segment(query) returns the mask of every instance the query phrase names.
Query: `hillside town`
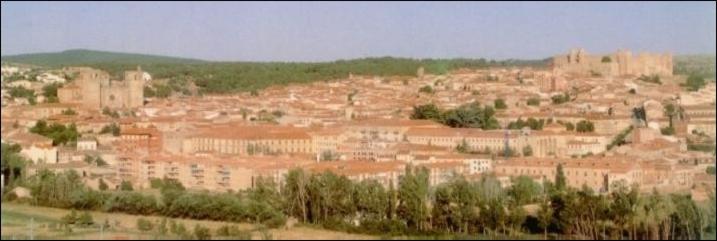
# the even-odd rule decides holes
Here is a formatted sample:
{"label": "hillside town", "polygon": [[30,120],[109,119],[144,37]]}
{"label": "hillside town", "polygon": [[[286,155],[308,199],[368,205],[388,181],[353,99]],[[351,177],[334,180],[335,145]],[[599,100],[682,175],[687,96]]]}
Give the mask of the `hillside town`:
{"label": "hillside town", "polygon": [[[506,188],[519,176],[526,176],[538,183],[554,182],[557,170],[562,168],[568,185],[577,188],[587,187],[597,193],[608,194],[618,186],[639,186],[640,192],[689,193],[693,199],[704,200],[715,187],[715,178],[705,171],[715,165],[715,82],[709,81],[700,88],[691,90],[683,86],[688,76],[674,75],[672,54],[633,53],[627,50],[601,55],[593,55],[580,48],[553,57],[547,67],[495,67],[480,69],[459,69],[443,74],[428,74],[420,67],[414,76],[366,76],[351,74],[337,80],[275,86],[254,92],[229,94],[175,95],[165,98],[145,96],[145,88],[162,79],[154,79],[139,66],[117,77],[102,70],[79,66],[37,70],[32,66],[2,65],[2,143],[19,145],[23,156],[32,162],[28,169],[29,175],[43,169],[54,171],[76,170],[89,187],[98,188],[103,182],[116,189],[123,182],[131,182],[137,189],[150,188],[153,179],[174,179],[189,189],[216,192],[239,191],[255,187],[256,180],[269,178],[280,185],[289,171],[298,168],[311,173],[332,172],[355,181],[375,180],[387,188],[396,188],[407,167],[426,167],[431,186],[439,185],[458,175],[474,180],[493,175]],[[433,118],[420,112],[426,109],[444,110],[458,116],[454,122]],[[50,133],[55,125],[78,133],[63,140]],[[477,109],[484,115],[478,125],[463,115]],[[21,90],[37,93],[23,96]],[[51,98],[41,93],[55,91]]]}

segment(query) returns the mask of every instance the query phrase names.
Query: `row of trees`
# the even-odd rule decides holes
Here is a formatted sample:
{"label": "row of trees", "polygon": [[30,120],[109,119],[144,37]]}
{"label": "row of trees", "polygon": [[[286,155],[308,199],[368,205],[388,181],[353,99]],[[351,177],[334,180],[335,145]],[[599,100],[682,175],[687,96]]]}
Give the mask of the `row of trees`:
{"label": "row of trees", "polygon": [[[170,179],[152,180],[151,184],[161,192],[159,197],[132,191],[96,191],[85,187],[78,174],[72,171],[56,174],[44,169],[24,183],[32,191],[32,204],[80,210],[90,210],[206,220],[261,223],[269,227],[282,226],[288,217],[294,217],[303,222],[335,230],[386,235],[468,235],[483,234],[492,237],[519,237],[527,233],[560,235],[567,238],[614,239],[677,239],[700,238],[703,234],[714,230],[714,194],[707,208],[701,208],[687,195],[640,194],[637,187],[614,186],[611,195],[596,194],[589,188],[576,189],[567,186],[562,167],[558,166],[555,184],[545,180],[542,185],[527,177],[514,178],[510,187],[504,189],[498,180],[488,175],[472,182],[458,175],[445,183],[430,187],[428,169],[408,167],[397,183],[386,186],[375,180],[353,181],[329,172],[308,174],[301,169],[290,170],[281,186],[259,178],[251,190],[216,194],[188,191],[178,182]],[[527,204],[537,206],[537,210],[528,212]]]}
{"label": "row of trees", "polygon": [[486,130],[496,129],[500,128],[498,121],[494,118],[495,110],[489,106],[482,107],[478,102],[468,104],[462,105],[455,109],[442,110],[433,104],[414,106],[412,115],[409,117],[412,119],[427,119],[439,122],[454,128],[480,128]]}

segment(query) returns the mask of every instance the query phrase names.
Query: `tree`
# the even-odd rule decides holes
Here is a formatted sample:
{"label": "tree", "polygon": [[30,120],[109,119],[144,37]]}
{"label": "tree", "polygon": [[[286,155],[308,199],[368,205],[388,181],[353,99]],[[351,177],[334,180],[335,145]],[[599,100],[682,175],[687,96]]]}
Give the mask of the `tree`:
{"label": "tree", "polygon": [[539,106],[540,104],[540,99],[536,97],[532,97],[527,100],[527,105],[532,106]]}
{"label": "tree", "polygon": [[543,229],[543,234],[544,240],[547,240],[548,227],[549,227],[553,219],[553,209],[548,200],[549,199],[543,199],[540,204],[540,208],[538,211],[537,216],[539,223],[538,223],[540,228]]}
{"label": "tree", "polygon": [[566,103],[566,102],[570,101],[570,97],[568,93],[565,93],[561,95],[555,95],[551,97],[552,102],[557,105],[558,104]]}
{"label": "tree", "polygon": [[210,240],[211,238],[211,236],[209,228],[207,228],[199,224],[196,224],[194,228],[194,235],[197,240]]}
{"label": "tree", "polygon": [[104,181],[104,180],[100,178],[99,181],[99,182],[98,186],[99,190],[104,191],[108,190],[108,186]]}
{"label": "tree", "polygon": [[25,169],[25,167],[29,161],[24,158],[19,154],[22,148],[16,144],[11,145],[6,143],[2,143],[2,148],[0,152],[1,156],[1,161],[0,172],[6,176],[7,180],[6,184],[11,187],[13,186],[15,182],[22,174]]}
{"label": "tree", "polygon": [[578,132],[594,132],[594,124],[591,122],[587,120],[580,120],[576,125],[575,130]]}
{"label": "tree", "polygon": [[93,224],[94,224],[93,218],[89,212],[85,211],[77,218],[77,224],[83,226],[90,226]]}
{"label": "tree", "polygon": [[704,78],[702,76],[695,74],[690,74],[686,81],[686,86],[689,91],[697,91],[706,85]]}
{"label": "tree", "polygon": [[143,218],[139,218],[138,220],[137,218],[136,225],[137,229],[144,232],[149,231],[153,229],[154,225],[151,221],[148,220]]}
{"label": "tree", "polygon": [[612,62],[611,58],[608,56],[603,56],[601,60],[602,63],[608,63]]}
{"label": "tree", "polygon": [[513,184],[508,190],[508,194],[514,201],[516,205],[523,205],[528,204],[533,201],[534,198],[540,194],[541,189],[540,184],[534,182],[530,177],[524,176],[519,176],[513,180]]}
{"label": "tree", "polygon": [[308,197],[308,192],[307,187],[308,179],[305,175],[303,169],[296,168],[291,170],[287,173],[285,183],[282,192],[287,201],[287,214],[300,218],[305,223],[308,219],[308,211],[307,207]]}
{"label": "tree", "polygon": [[528,157],[533,155],[533,151],[531,146],[529,145],[528,145],[524,147],[522,152],[524,157],[525,156]]}
{"label": "tree", "polygon": [[410,166],[407,166],[405,173],[399,180],[399,188],[398,192],[399,200],[398,208],[397,212],[399,217],[406,221],[409,228],[420,231],[426,230],[426,222],[429,218],[429,214],[427,206],[428,190],[428,171],[424,168],[417,170]]}
{"label": "tree", "polygon": [[507,105],[506,105],[504,100],[499,98],[500,99],[495,99],[494,102],[494,108],[497,109],[506,109],[507,107]]}
{"label": "tree", "polygon": [[558,164],[556,174],[555,181],[555,185],[556,189],[561,190],[565,189],[566,187],[566,179],[565,175],[563,171],[563,167],[562,163],[560,164]]}
{"label": "tree", "polygon": [[131,182],[126,180],[123,180],[120,184],[119,190],[120,189],[122,191],[132,191],[134,190]]}
{"label": "tree", "polygon": [[421,87],[419,90],[420,93],[432,94],[434,93],[434,89],[429,85],[428,85]]}
{"label": "tree", "polygon": [[410,118],[413,119],[421,119],[440,120],[441,118],[441,111],[433,104],[425,104],[427,105],[414,106],[413,108],[413,112]]}

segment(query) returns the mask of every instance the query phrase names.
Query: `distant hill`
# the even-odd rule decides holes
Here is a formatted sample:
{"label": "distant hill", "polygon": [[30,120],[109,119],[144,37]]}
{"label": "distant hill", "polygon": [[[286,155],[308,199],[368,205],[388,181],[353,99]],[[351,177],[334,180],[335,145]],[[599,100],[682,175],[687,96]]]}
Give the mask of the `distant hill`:
{"label": "distant hill", "polygon": [[674,73],[677,74],[689,75],[690,74],[698,74],[703,76],[706,78],[715,78],[715,63],[716,56],[713,54],[704,54],[700,55],[678,55],[674,57]]}
{"label": "distant hill", "polygon": [[139,54],[111,52],[79,49],[69,50],[53,53],[44,53],[24,54],[1,57],[2,62],[17,63],[51,67],[83,65],[107,64],[111,63],[116,64],[147,65],[148,64],[188,64],[205,63],[206,61],[194,59],[180,58],[163,56]]}

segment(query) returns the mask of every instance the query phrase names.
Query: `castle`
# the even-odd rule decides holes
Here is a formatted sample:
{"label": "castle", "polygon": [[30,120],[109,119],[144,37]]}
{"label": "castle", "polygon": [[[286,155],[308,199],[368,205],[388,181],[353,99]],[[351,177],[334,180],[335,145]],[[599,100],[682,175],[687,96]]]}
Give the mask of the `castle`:
{"label": "castle", "polygon": [[143,75],[144,73],[139,66],[136,71],[125,71],[124,76],[124,80],[120,81],[116,80],[110,80],[110,75],[105,71],[84,67],[71,67],[63,69],[66,73],[77,74],[77,78],[73,82],[58,89],[57,94],[60,103],[67,103],[80,104],[85,107],[91,109],[102,109],[106,107],[112,109],[129,109],[143,106],[144,102],[144,80]]}
{"label": "castle", "polygon": [[633,56],[631,52],[627,50],[619,50],[615,53],[606,55],[590,55],[583,49],[572,49],[567,55],[557,55],[552,58],[552,65],[554,70],[569,74],[588,76],[634,76],[649,75],[672,76],[673,72],[673,64],[672,55],[668,53],[664,54],[643,53]]}

